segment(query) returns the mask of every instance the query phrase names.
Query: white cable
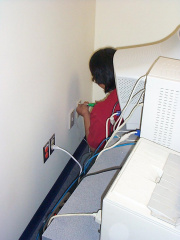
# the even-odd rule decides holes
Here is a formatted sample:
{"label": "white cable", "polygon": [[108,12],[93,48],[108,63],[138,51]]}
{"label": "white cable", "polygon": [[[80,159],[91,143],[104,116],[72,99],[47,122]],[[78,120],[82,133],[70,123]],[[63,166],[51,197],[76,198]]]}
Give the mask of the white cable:
{"label": "white cable", "polygon": [[[107,142],[103,150],[99,153],[98,158],[100,157],[102,153],[113,148],[123,141],[124,141],[131,135],[136,133],[138,131],[131,131],[133,132],[129,132],[124,135],[116,142],[109,147],[106,147],[108,143]],[[111,138],[113,137],[114,139],[114,137],[117,132],[115,131],[112,135],[110,139],[109,140],[113,139]]]}
{"label": "white cable", "polygon": [[124,135],[115,143],[111,146],[102,150],[103,151],[109,150],[113,148],[119,144],[124,141],[131,135],[135,134],[136,132],[137,131],[133,131]]}
{"label": "white cable", "polygon": [[118,113],[117,111],[116,113],[112,114],[110,118],[110,121],[113,126],[115,123],[114,115],[115,117],[116,115],[117,117]]}
{"label": "white cable", "polygon": [[143,91],[140,96],[136,104],[133,109],[132,109],[130,113],[121,126],[120,127],[120,123],[118,123],[118,125],[116,129],[118,131],[123,127],[130,118],[132,115],[132,114],[136,109],[138,107],[143,105],[143,103],[139,103],[139,102],[145,91]]}
{"label": "white cable", "polygon": [[[112,135],[108,141],[109,143],[111,141],[118,132],[120,132],[120,129],[123,128],[123,127],[132,115],[133,113],[139,105],[140,105],[143,103],[139,104],[137,103],[131,111],[127,118],[125,120],[122,125],[121,125],[114,131]],[[104,148],[105,150],[106,148],[108,143],[107,142]],[[114,145],[113,144],[111,148],[113,148]],[[140,96],[139,101],[141,97],[142,96]],[[102,149],[101,153],[103,151]],[[141,94],[142,95],[144,92]]]}
{"label": "white cable", "polygon": [[110,118],[109,117],[106,121],[106,140],[108,138],[109,134],[109,124],[108,126],[109,120],[113,126],[115,123],[114,116],[117,116],[117,113],[113,113]]}
{"label": "white cable", "polygon": [[[116,121],[113,127],[113,133],[111,137],[108,142],[113,139],[116,134],[122,127],[120,127],[120,125],[122,121],[124,112],[125,112],[132,98],[133,98],[139,93],[140,93],[142,90],[144,95],[144,89],[142,89],[139,91],[134,95],[133,95],[136,88],[138,84],[143,77],[146,77],[147,79],[147,74],[146,74],[142,76],[141,76],[136,82],[133,88],[128,100],[119,117]],[[131,116],[132,114],[130,113],[129,115],[121,126],[124,126],[127,121]],[[140,96],[140,97],[137,103],[134,108],[133,108],[131,112],[134,112],[135,109],[138,104],[140,99],[142,95],[142,92]],[[106,127],[106,139],[107,137],[107,125]],[[106,148],[106,144],[105,147],[103,148]],[[116,130],[117,127],[117,132]]]}
{"label": "white cable", "polygon": [[115,131],[117,126],[119,123],[120,122],[122,122],[122,118],[123,119],[121,115],[120,115],[116,122],[115,123],[113,127],[113,131]]}
{"label": "white cable", "polygon": [[108,137],[109,133],[108,128],[108,124],[110,119],[109,117],[106,121],[106,140]]}
{"label": "white cable", "polygon": [[125,130],[127,131],[119,131],[117,132],[121,132],[124,133],[122,132],[126,133],[130,131]]}
{"label": "white cable", "polygon": [[96,219],[94,220],[100,224],[101,222],[101,210],[97,211],[99,212],[93,213],[79,213],[65,214],[61,214],[53,216],[49,219],[47,226],[49,226],[53,219],[61,217],[77,216],[92,216]]}
{"label": "white cable", "polygon": [[145,75],[141,76],[136,82],[133,88],[129,98],[126,104],[121,113],[121,115],[122,117],[124,113],[131,100],[136,94],[133,96],[135,90],[140,81],[143,77],[147,77],[146,73]]}
{"label": "white cable", "polygon": [[[136,82],[133,88],[128,100],[126,104],[121,112],[121,114],[118,119],[117,121],[118,125],[118,127],[119,127],[122,121],[123,117],[124,114],[131,100],[138,94],[142,91],[144,92],[145,89],[144,88],[140,90],[135,94],[134,93],[135,90],[140,81],[143,77],[146,77],[147,79],[147,74],[146,74],[142,76],[136,81]],[[113,129],[115,132],[116,125],[117,125],[116,123]]]}
{"label": "white cable", "polygon": [[[121,114],[114,125],[113,130],[114,131],[116,130],[117,124],[119,127],[123,119],[123,116],[122,116],[124,113],[128,105],[126,103],[126,105],[122,111]],[[130,101],[132,99],[138,94],[143,91],[143,93],[145,89],[144,88],[140,90],[136,93],[136,94],[131,97],[131,94],[129,99],[129,100],[128,100],[130,104]],[[143,77],[145,76],[145,75],[141,77],[138,81]],[[135,91],[135,88],[134,89]]]}
{"label": "white cable", "polygon": [[[143,91],[140,96],[135,106],[134,107],[131,111],[127,118],[125,120],[122,125],[124,126],[125,125],[124,122],[126,123],[127,121],[127,119],[128,121],[134,111],[138,106],[142,106],[142,103],[139,103],[139,102],[141,98],[144,93],[144,91]],[[118,130],[120,126],[120,122],[119,121],[117,128]],[[122,120],[122,117],[121,118]]]}
{"label": "white cable", "polygon": [[82,167],[78,161],[67,151],[66,150],[55,145],[54,144],[51,148],[55,150],[60,150],[68,154],[79,166],[80,170],[80,173],[79,176],[82,172]]}
{"label": "white cable", "polygon": [[127,118],[124,121],[122,125],[120,125],[123,118],[123,115],[131,100],[137,93],[133,96],[135,90],[137,85],[138,85],[139,81],[144,77],[148,78],[146,73],[145,75],[141,76],[136,82],[131,93],[129,98],[125,106],[121,112],[121,113],[117,121],[118,122],[117,126],[118,125],[116,129],[113,129],[114,131],[110,138],[106,144],[104,148],[99,154],[98,159],[99,157],[104,151],[112,149],[114,147],[121,142],[121,137],[116,143],[109,147],[107,147],[108,143],[114,138],[117,133],[126,123],[132,115],[136,108],[143,105],[143,103],[139,103],[140,100],[145,91],[145,89],[141,89],[138,93],[142,91],[143,91],[140,96],[135,106],[131,111]]}
{"label": "white cable", "polygon": [[[100,156],[104,151],[109,150],[113,148],[121,142],[125,140],[123,136],[127,135],[126,134],[121,137],[118,141],[111,146],[109,147],[107,147],[108,144],[114,137],[119,131],[126,123],[132,115],[133,113],[139,105],[142,105],[142,103],[138,103],[137,101],[137,103],[131,111],[127,118],[125,120],[122,125],[115,130],[110,138],[106,144],[103,150],[99,153],[98,158],[100,157]],[[142,92],[140,96],[138,102],[141,98],[142,94],[144,94],[144,92]]]}

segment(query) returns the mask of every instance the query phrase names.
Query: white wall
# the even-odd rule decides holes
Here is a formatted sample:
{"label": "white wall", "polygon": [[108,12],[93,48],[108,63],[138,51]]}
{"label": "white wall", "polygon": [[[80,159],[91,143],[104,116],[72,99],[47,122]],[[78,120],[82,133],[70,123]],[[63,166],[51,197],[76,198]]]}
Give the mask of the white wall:
{"label": "white wall", "polygon": [[[91,100],[92,86],[88,65],[89,58],[94,49],[109,46],[119,47],[155,41],[164,37],[173,31],[180,22],[179,16],[180,0],[96,0],[96,11],[95,7],[95,0],[0,0],[0,109],[1,113],[0,122],[1,165],[0,172],[0,190],[1,194],[0,207],[1,218],[0,223],[1,227],[0,238],[6,240],[18,239],[70,158],[61,152],[54,152],[46,164],[43,164],[42,149],[47,140],[55,133],[57,145],[66,148],[69,152],[73,153],[84,136],[82,118],[78,119],[72,129],[68,131],[68,119],[70,111],[76,107],[76,103],[80,100]],[[93,89],[93,99],[100,99],[103,94]],[[95,41],[94,38],[94,25],[95,27]]]}
{"label": "white wall", "polygon": [[1,229],[0,234],[0,239],[7,240],[18,239],[51,188],[67,163],[69,157],[61,152],[55,152],[44,165],[42,150],[44,145],[54,132],[56,136],[56,144],[73,153],[81,141],[84,135],[83,126],[81,119],[76,120],[75,126],[68,131],[69,113],[74,108],[79,100],[91,100],[92,86],[88,65],[89,58],[94,48],[94,36],[95,0],[12,0],[0,0],[0,7],[0,110],[1,114],[0,121],[0,135],[1,155],[0,160],[1,164],[0,171],[0,211],[1,215],[0,222]]}
{"label": "white wall", "polygon": [[[152,42],[159,40],[165,37],[171,33],[180,23],[180,0],[96,0],[96,11],[95,34],[95,49],[96,49],[108,46],[119,47],[141,44]],[[102,91],[97,85],[93,84],[93,99],[97,100],[103,97]]]}

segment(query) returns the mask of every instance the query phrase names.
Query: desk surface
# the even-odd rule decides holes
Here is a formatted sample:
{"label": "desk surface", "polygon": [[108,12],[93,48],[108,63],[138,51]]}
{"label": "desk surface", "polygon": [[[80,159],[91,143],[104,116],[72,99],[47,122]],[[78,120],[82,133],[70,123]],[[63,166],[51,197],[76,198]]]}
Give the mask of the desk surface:
{"label": "desk surface", "polygon": [[[59,212],[59,214],[72,213],[91,213],[96,212],[100,209],[102,209],[102,198],[108,188],[108,186],[117,173],[117,169],[112,171],[106,172],[84,178],[70,197],[66,203],[63,207]],[[47,228],[42,237],[42,240],[71,240],[69,239],[78,240],[99,240],[100,236],[99,230],[101,226],[96,222],[92,216],[73,216],[71,217],[62,217],[54,219],[49,227]],[[115,166],[120,166],[123,161],[125,161],[133,147],[129,145],[126,146],[115,148],[107,151],[101,154],[92,167],[89,172],[90,173],[107,168]]]}

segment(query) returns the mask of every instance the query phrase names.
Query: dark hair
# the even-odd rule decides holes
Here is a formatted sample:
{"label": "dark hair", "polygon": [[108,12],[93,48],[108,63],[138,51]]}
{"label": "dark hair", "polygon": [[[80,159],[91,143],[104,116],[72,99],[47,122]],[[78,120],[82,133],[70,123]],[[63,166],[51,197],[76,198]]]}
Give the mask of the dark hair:
{"label": "dark hair", "polygon": [[114,71],[113,62],[113,57],[116,51],[115,49],[111,48],[103,48],[105,49],[101,49],[95,52],[92,56],[89,63],[89,67],[92,75],[92,81],[93,81],[98,84],[104,84],[105,86],[105,93],[115,89],[116,88],[115,83]]}

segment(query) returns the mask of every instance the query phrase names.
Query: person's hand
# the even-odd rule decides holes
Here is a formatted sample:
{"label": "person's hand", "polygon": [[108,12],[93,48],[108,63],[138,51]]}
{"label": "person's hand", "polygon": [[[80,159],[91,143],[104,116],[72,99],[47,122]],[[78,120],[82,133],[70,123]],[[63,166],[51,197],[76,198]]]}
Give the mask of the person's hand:
{"label": "person's hand", "polygon": [[87,104],[90,102],[85,101],[87,102],[85,102],[82,104],[78,104],[77,108],[76,109],[77,113],[82,116],[84,117],[84,116],[88,114],[89,116],[89,108]]}

